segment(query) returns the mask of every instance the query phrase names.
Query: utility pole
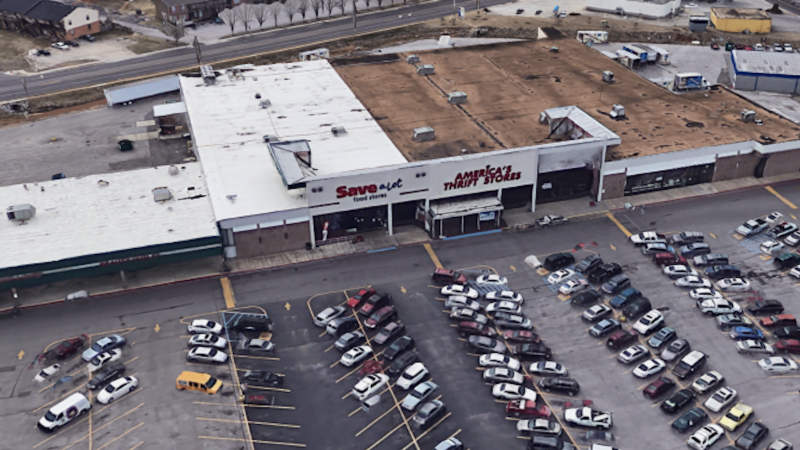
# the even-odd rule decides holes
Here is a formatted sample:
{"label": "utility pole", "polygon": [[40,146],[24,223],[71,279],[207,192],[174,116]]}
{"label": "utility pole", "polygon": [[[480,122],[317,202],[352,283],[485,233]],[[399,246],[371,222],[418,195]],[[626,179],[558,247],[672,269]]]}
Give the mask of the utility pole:
{"label": "utility pole", "polygon": [[456,0],[453,0],[453,8],[454,14],[453,21],[453,25],[455,25],[457,16]]}
{"label": "utility pole", "polygon": [[356,4],[356,0],[353,0],[352,5],[353,6],[352,13],[353,23],[354,33],[356,33],[357,29],[357,21]]}
{"label": "utility pole", "polygon": [[[27,89],[27,82],[25,77],[21,77],[21,81],[25,92],[26,103],[24,107],[24,115],[26,120],[28,119],[29,99],[29,95]],[[13,292],[16,299],[16,291],[14,288]]]}
{"label": "utility pole", "polygon": [[202,66],[202,55],[199,41],[198,40],[197,35],[195,35],[192,45],[194,48],[196,54],[196,58],[198,63],[198,66]]}

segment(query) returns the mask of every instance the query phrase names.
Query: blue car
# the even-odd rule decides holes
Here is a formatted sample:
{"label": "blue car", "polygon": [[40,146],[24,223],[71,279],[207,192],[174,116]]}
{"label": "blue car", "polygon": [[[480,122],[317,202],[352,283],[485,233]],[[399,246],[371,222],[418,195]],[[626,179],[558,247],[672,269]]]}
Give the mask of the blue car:
{"label": "blue car", "polygon": [[609,304],[612,308],[617,309],[621,308],[634,299],[642,296],[642,293],[638,289],[634,288],[628,288],[612,299]]}
{"label": "blue car", "polygon": [[754,328],[746,327],[735,327],[730,333],[730,337],[735,340],[764,340],[765,338],[764,334],[759,330]]}

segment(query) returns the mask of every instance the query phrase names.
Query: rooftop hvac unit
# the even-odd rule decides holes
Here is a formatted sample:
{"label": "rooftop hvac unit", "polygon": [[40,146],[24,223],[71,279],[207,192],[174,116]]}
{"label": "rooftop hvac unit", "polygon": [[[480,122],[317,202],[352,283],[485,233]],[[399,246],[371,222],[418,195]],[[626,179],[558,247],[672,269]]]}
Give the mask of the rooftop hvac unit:
{"label": "rooftop hvac unit", "polygon": [[169,189],[165,187],[161,187],[153,189],[154,201],[157,202],[164,202],[172,199],[172,195]]}
{"label": "rooftop hvac unit", "polygon": [[202,65],[200,68],[202,77],[206,85],[214,84],[216,80],[216,75],[211,66],[209,65]]}
{"label": "rooftop hvac unit", "polygon": [[261,99],[259,103],[261,108],[264,109],[269,108],[267,107],[271,106],[271,101],[268,99]]}
{"label": "rooftop hvac unit", "polygon": [[14,221],[23,221],[28,220],[34,217],[36,211],[35,207],[30,204],[23,204],[17,205],[9,206],[6,211],[8,219]]}
{"label": "rooftop hvac unit", "polygon": [[741,120],[746,123],[754,121],[756,116],[756,112],[751,110],[743,110],[741,114]]}
{"label": "rooftop hvac unit", "polygon": [[264,143],[271,143],[278,142],[279,140],[277,136],[273,135],[264,135],[263,138]]}
{"label": "rooftop hvac unit", "polygon": [[618,104],[613,104],[612,110],[610,114],[611,118],[624,118],[625,116],[625,111],[623,106]]}
{"label": "rooftop hvac unit", "polygon": [[610,84],[615,82],[614,77],[614,73],[610,71],[604,71],[602,75],[602,80],[605,82]]}
{"label": "rooftop hvac unit", "polygon": [[420,65],[416,66],[417,74],[420,75],[430,75],[434,74],[434,66],[430,64],[426,64],[424,65]]}
{"label": "rooftop hvac unit", "polygon": [[413,55],[409,55],[406,60],[408,64],[415,64],[419,62],[420,60],[419,56],[415,54],[411,54]]}
{"label": "rooftop hvac unit", "polygon": [[452,92],[448,94],[448,102],[451,104],[459,104],[466,103],[467,101],[467,94],[463,92],[457,91],[459,92]]}
{"label": "rooftop hvac unit", "polygon": [[421,142],[433,140],[435,139],[435,132],[432,127],[426,126],[427,127],[415,128],[413,132],[413,140],[417,142]]}
{"label": "rooftop hvac unit", "polygon": [[331,127],[331,132],[332,132],[334,136],[338,136],[342,135],[347,134],[345,127],[341,126]]}

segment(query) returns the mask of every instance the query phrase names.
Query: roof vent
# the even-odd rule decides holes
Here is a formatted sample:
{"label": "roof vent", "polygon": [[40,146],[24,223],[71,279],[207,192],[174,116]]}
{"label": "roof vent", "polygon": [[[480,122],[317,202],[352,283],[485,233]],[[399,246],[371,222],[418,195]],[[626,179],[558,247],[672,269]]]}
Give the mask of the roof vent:
{"label": "roof vent", "polygon": [[459,91],[457,92],[452,92],[448,94],[448,102],[451,104],[459,104],[466,103],[467,101],[467,94],[463,92]]}
{"label": "roof vent", "polygon": [[754,121],[756,116],[756,112],[751,110],[743,110],[741,114],[741,120],[746,123]]}
{"label": "roof vent", "polygon": [[625,111],[623,106],[618,104],[613,104],[612,109],[610,116],[613,118],[624,118],[625,116]]}
{"label": "roof vent", "polygon": [[271,143],[278,142],[279,140],[277,136],[273,135],[264,135],[263,138],[263,142],[266,143]]}
{"label": "roof vent", "polygon": [[172,195],[169,189],[165,187],[161,187],[153,189],[154,201],[157,202],[165,202],[172,199]]}
{"label": "roof vent", "polygon": [[610,84],[615,83],[614,77],[614,73],[610,71],[604,71],[602,75],[602,81]]}
{"label": "roof vent", "polygon": [[434,66],[430,64],[423,64],[425,65],[420,65],[416,66],[416,70],[418,75],[430,75],[434,74]]}
{"label": "roof vent", "polygon": [[427,127],[415,128],[413,132],[413,137],[414,141],[419,142],[429,141],[435,139],[435,132],[432,127],[426,126]]}
{"label": "roof vent", "polygon": [[201,75],[206,85],[210,85],[215,84],[216,79],[216,75],[211,66],[209,65],[203,65],[200,67],[201,71]]}
{"label": "roof vent", "polygon": [[347,134],[345,127],[341,126],[336,126],[331,128],[331,132],[332,132],[334,136],[338,136],[342,135]]}
{"label": "roof vent", "polygon": [[419,56],[415,54],[414,54],[407,56],[406,62],[410,64],[415,64],[419,62],[420,60]]}
{"label": "roof vent", "polygon": [[170,167],[169,165],[168,171],[169,175],[174,176],[178,175],[179,174],[179,170],[175,165],[171,165]]}
{"label": "roof vent", "polygon": [[261,99],[259,103],[261,108],[264,109],[269,108],[267,107],[271,106],[271,101],[268,99]]}
{"label": "roof vent", "polygon": [[30,219],[34,217],[36,210],[34,206],[30,204],[22,204],[8,207],[6,211],[7,218],[12,221],[25,221]]}

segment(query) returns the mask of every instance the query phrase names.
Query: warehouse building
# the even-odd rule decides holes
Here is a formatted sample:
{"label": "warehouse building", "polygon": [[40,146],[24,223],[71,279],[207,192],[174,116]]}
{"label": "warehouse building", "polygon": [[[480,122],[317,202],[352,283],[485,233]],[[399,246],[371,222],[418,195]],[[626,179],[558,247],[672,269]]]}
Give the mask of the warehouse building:
{"label": "warehouse building", "polygon": [[717,30],[726,32],[737,33],[766,34],[771,32],[771,18],[767,12],[759,9],[731,8],[711,8],[710,21]]}
{"label": "warehouse building", "polygon": [[736,89],[752,91],[767,91],[791,94],[800,94],[800,54],[779,52],[757,52],[733,50],[730,55],[729,73],[732,85]]}
{"label": "warehouse building", "polygon": [[681,0],[657,0],[653,1],[637,0],[587,0],[586,5],[586,10],[652,19],[656,19],[670,17],[674,16],[681,8]]}

